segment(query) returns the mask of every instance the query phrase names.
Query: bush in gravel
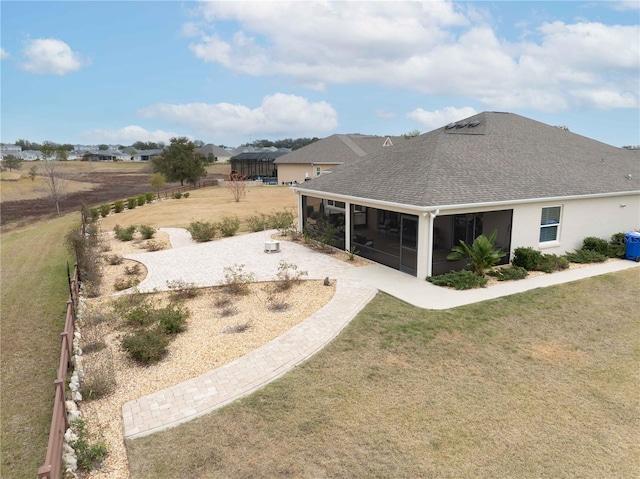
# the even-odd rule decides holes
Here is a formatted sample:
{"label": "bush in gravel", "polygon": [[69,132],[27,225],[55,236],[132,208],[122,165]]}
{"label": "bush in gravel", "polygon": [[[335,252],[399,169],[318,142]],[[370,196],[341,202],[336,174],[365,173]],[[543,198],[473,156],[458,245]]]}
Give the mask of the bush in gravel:
{"label": "bush in gravel", "polygon": [[169,289],[172,299],[182,300],[196,297],[200,294],[200,290],[196,286],[194,283],[188,283],[183,280],[179,279],[179,280],[166,281],[167,288]]}
{"label": "bush in gravel", "polygon": [[104,204],[100,206],[100,215],[103,217],[107,217],[111,211],[111,205],[109,204]]}
{"label": "bush in gravel", "polygon": [[164,332],[159,328],[155,328],[150,330],[138,330],[124,337],[122,341],[122,349],[134,360],[143,364],[155,363],[163,357],[170,340]]}
{"label": "bush in gravel", "polygon": [[279,284],[275,283],[267,283],[263,288],[263,290],[266,294],[266,302],[267,306],[270,311],[284,311],[288,309],[289,305],[286,294]]}
{"label": "bush in gravel", "polygon": [[608,255],[609,245],[608,241],[600,238],[594,237],[587,237],[583,239],[583,243],[582,250],[587,250],[596,252],[606,256]]}
{"label": "bush in gravel", "polygon": [[137,197],[137,206],[143,206],[147,203],[146,196],[145,194],[142,194]]}
{"label": "bush in gravel", "polygon": [[249,283],[254,282],[255,275],[250,272],[244,272],[244,264],[234,264],[234,265],[223,268],[224,278],[222,284],[228,292],[234,295],[245,295],[249,293]]}
{"label": "bush in gravel", "polygon": [[265,213],[261,213],[258,215],[254,215],[248,218],[247,222],[250,228],[253,232],[257,232],[266,230],[269,225],[269,219]]}
{"label": "bush in gravel", "polygon": [[133,240],[134,235],[136,230],[136,226],[132,225],[126,228],[122,228],[117,223],[114,228],[115,235],[117,239],[124,242]]}
{"label": "bush in gravel", "polygon": [[125,205],[125,204],[123,200],[118,200],[114,202],[114,212],[117,213],[124,211]]}
{"label": "bush in gravel", "polygon": [[198,222],[192,222],[187,229],[191,235],[193,240],[197,242],[202,242],[211,241],[215,237],[216,233],[216,225],[212,223],[206,222],[196,221]]}
{"label": "bush in gravel", "polygon": [[595,251],[582,249],[577,251],[573,253],[567,253],[566,257],[570,262],[584,264],[588,263],[603,262],[607,260],[607,256]]}
{"label": "bush in gravel", "polygon": [[221,331],[224,334],[229,334],[240,333],[244,332],[249,329],[250,329],[252,323],[248,322],[244,322],[246,323],[241,323],[236,325],[227,327]]}
{"label": "bush in gravel", "polygon": [[562,270],[567,269],[570,265],[569,260],[564,256],[558,256],[554,254],[543,254],[536,268],[538,270],[547,273],[551,273],[558,270]]}
{"label": "bush in gravel", "polygon": [[524,279],[529,273],[525,268],[517,266],[510,267],[506,267],[493,270],[487,273],[489,275],[496,278],[499,281],[517,280]]}
{"label": "bush in gravel", "polygon": [[79,468],[85,471],[90,471],[99,463],[103,460],[107,453],[106,444],[102,441],[91,443],[89,440],[89,435],[86,431],[86,422],[82,419],[76,419],[69,424],[77,438],[69,443],[75,452]]}
{"label": "bush in gravel", "polygon": [[130,276],[134,276],[140,274],[140,264],[138,263],[134,263],[133,265],[127,266],[125,268],[125,274]]}
{"label": "bush in gravel", "polygon": [[157,231],[157,229],[152,227],[148,225],[142,224],[144,225],[141,225],[137,228],[141,235],[143,239],[147,240],[152,238]]}
{"label": "bush in gravel", "polygon": [[481,287],[485,287],[488,279],[479,275],[471,271],[465,270],[453,271],[437,276],[427,277],[427,281],[439,286],[453,287],[457,290],[463,290]]}
{"label": "bush in gravel", "polygon": [[156,319],[155,310],[152,305],[147,302],[144,302],[129,309],[122,314],[122,318],[127,325],[137,327],[151,325]]}
{"label": "bush in gravel", "polygon": [[106,262],[110,265],[119,265],[123,262],[123,258],[121,255],[115,254],[113,255],[107,255],[105,258]]}
{"label": "bush in gravel", "polygon": [[214,300],[214,304],[218,309],[224,308],[230,305],[232,302],[231,298],[227,296],[216,296]]}
{"label": "bush in gravel", "polygon": [[162,331],[167,334],[176,334],[186,330],[186,320],[190,314],[188,310],[181,306],[175,304],[171,304],[164,308],[155,311],[155,316],[159,323],[159,325]]}
{"label": "bush in gravel", "polygon": [[139,279],[132,277],[124,278],[126,277],[120,277],[115,280],[114,284],[114,288],[118,291],[122,291],[131,288],[139,283]]}
{"label": "bush in gravel", "polygon": [[151,252],[158,251],[162,250],[166,248],[166,244],[165,242],[150,240],[143,246],[146,250]]}
{"label": "bush in gravel", "polygon": [[99,208],[95,207],[93,207],[89,209],[90,217],[91,217],[91,221],[96,221],[98,220],[100,216],[100,212]]}
{"label": "bush in gravel", "polygon": [[115,299],[111,303],[111,308],[114,314],[119,318],[123,318],[130,309],[146,304],[150,305],[151,302],[148,296],[136,290],[130,294],[123,295]]}
{"label": "bush in gravel", "polygon": [[146,203],[151,203],[154,201],[155,197],[155,193],[153,192],[146,192],[145,195]]}
{"label": "bush in gravel", "polygon": [[136,197],[132,197],[127,199],[127,208],[130,209],[135,209],[138,203],[137,199]]}
{"label": "bush in gravel", "polygon": [[522,267],[529,271],[535,271],[542,258],[542,254],[541,252],[530,247],[519,247],[514,250],[514,255],[511,263],[515,266]]}
{"label": "bush in gravel", "polygon": [[82,394],[83,400],[87,401],[99,399],[107,396],[116,391],[116,384],[113,360],[111,350],[107,348],[96,351],[92,354],[88,347],[83,347],[83,354],[91,354],[90,358],[84,364],[84,378],[80,385],[80,393]]}
{"label": "bush in gravel", "polygon": [[220,232],[223,237],[230,237],[235,235],[239,228],[240,222],[237,216],[233,217],[223,217],[221,221],[218,226]]}
{"label": "bush in gravel", "polygon": [[298,270],[298,266],[294,264],[288,263],[282,259],[279,264],[277,276],[278,280],[277,285],[278,289],[283,290],[288,290],[295,284],[299,283],[301,279],[301,276],[309,275],[307,271],[302,271]]}

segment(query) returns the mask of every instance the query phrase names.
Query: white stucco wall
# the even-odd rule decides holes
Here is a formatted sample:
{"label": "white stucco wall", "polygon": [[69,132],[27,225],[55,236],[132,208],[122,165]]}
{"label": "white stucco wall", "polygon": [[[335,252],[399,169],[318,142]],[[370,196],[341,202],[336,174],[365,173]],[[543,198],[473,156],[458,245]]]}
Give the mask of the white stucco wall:
{"label": "white stucco wall", "polygon": [[319,165],[305,164],[277,164],[278,184],[293,182],[303,183],[306,177],[312,178],[316,177],[316,168],[319,167],[322,172],[335,168],[336,164],[323,164]]}

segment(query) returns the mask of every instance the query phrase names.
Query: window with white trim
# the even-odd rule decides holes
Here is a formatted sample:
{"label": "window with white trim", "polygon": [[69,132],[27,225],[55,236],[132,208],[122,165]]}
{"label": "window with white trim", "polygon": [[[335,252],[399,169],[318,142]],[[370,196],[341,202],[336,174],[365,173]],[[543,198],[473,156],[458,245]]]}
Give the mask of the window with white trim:
{"label": "window with white trim", "polygon": [[555,206],[549,207],[542,208],[539,243],[555,241],[559,240],[559,232],[561,213],[561,206]]}
{"label": "window with white trim", "polygon": [[315,170],[316,170],[315,174],[316,178],[318,176],[320,176],[321,172],[321,167],[316,167]]}

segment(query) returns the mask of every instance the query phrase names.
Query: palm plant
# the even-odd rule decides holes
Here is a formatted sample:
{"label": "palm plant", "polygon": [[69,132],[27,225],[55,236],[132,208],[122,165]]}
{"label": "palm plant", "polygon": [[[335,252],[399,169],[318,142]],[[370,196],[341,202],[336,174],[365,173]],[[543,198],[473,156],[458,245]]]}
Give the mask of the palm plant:
{"label": "palm plant", "polygon": [[478,236],[471,245],[466,244],[464,241],[460,240],[460,246],[456,246],[452,248],[452,252],[446,258],[454,260],[461,260],[466,259],[472,271],[481,276],[485,276],[485,270],[495,265],[505,254],[501,249],[493,247],[497,234],[495,229],[488,239],[485,235]]}

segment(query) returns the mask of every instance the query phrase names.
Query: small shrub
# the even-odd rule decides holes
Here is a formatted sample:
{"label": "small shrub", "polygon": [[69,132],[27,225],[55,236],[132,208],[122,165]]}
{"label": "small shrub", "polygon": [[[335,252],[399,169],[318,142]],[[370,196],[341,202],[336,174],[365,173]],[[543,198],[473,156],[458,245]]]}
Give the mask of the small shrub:
{"label": "small shrub", "polygon": [[176,304],[171,304],[166,307],[155,312],[155,315],[159,323],[159,326],[165,334],[176,334],[186,330],[186,320],[190,314],[188,310]]}
{"label": "small shrub", "polygon": [[542,254],[541,252],[530,247],[519,247],[514,250],[514,255],[512,261],[513,266],[516,266],[524,268],[529,271],[535,271],[542,258]]}
{"label": "small shrub", "polygon": [[286,295],[278,284],[268,284],[263,287],[263,290],[266,294],[266,302],[267,306],[270,311],[284,311],[289,308],[289,303],[287,301]]}
{"label": "small shrub", "polygon": [[598,252],[590,250],[586,250],[582,249],[577,251],[573,253],[567,253],[566,257],[570,262],[584,264],[588,263],[603,262],[607,260],[607,256]]}
{"label": "small shrub", "polygon": [[346,250],[346,252],[348,255],[348,260],[350,261],[354,261],[356,255],[359,254],[359,250],[354,246],[350,246],[352,247],[348,250]]}
{"label": "small shrub", "polygon": [[433,284],[439,286],[453,287],[457,290],[463,290],[481,287],[485,287],[487,282],[487,278],[481,276],[471,271],[465,270],[453,271],[437,276],[427,277],[427,280]]}
{"label": "small shrub", "polygon": [[158,251],[162,250],[166,248],[166,243],[159,241],[150,240],[143,246],[146,250],[151,252]]}
{"label": "small shrub", "polygon": [[223,268],[225,278],[222,283],[231,294],[238,295],[245,295],[249,293],[249,283],[254,281],[254,274],[249,272],[244,272],[244,264],[233,264],[235,265]]}
{"label": "small shrub", "polygon": [[170,341],[160,328],[156,328],[151,330],[139,330],[124,337],[122,341],[121,347],[128,355],[132,359],[140,363],[145,364],[154,363],[160,360],[164,355],[167,347]]}
{"label": "small shrub", "polygon": [[200,294],[200,290],[196,286],[194,283],[188,283],[183,280],[175,280],[171,281],[166,281],[167,288],[170,290],[172,298],[177,299],[188,299],[196,297]]}
{"label": "small shrub", "polygon": [[107,217],[111,211],[111,205],[109,204],[104,204],[100,206],[100,215],[103,217]]}
{"label": "small shrub", "polygon": [[198,221],[196,222],[192,222],[187,229],[190,233],[194,241],[201,242],[211,241],[215,237],[216,233],[216,225],[208,222],[202,222]]}
{"label": "small shrub", "polygon": [[137,275],[140,274],[140,265],[139,263],[135,263],[133,264],[125,267],[125,274],[131,276]]}
{"label": "small shrub", "polygon": [[277,276],[278,280],[278,289],[283,290],[287,290],[300,281],[301,276],[309,275],[307,271],[299,271],[297,265],[288,263],[283,260],[281,260],[279,264]]}
{"label": "small shrub", "polygon": [[137,199],[136,197],[132,197],[127,199],[127,208],[130,209],[135,209],[138,203]]}
{"label": "small shrub", "polygon": [[525,278],[529,273],[525,268],[517,266],[512,266],[498,269],[491,271],[487,274],[494,277],[499,281],[519,280]]}
{"label": "small shrub", "polygon": [[117,298],[111,302],[111,309],[116,316],[124,319],[129,310],[142,305],[150,305],[149,297],[138,291],[136,291],[131,294],[124,295]]}
{"label": "small shrub", "polygon": [[154,322],[156,318],[155,315],[155,311],[152,305],[147,302],[145,302],[131,308],[122,315],[123,320],[126,325],[134,327],[148,326]]}
{"label": "small shrub", "polygon": [[238,217],[224,217],[218,226],[221,234],[224,237],[230,237],[235,235],[239,228],[240,224]]}
{"label": "small shrub", "polygon": [[260,214],[249,217],[247,221],[250,229],[254,232],[265,231],[269,225],[269,220],[266,214],[260,213]]}
{"label": "small shrub", "polygon": [[558,256],[554,254],[543,254],[537,266],[537,270],[547,273],[551,273],[558,270],[562,270],[567,269],[570,265],[570,263],[565,256]]}
{"label": "small shrub", "polygon": [[181,199],[183,195],[181,192],[174,192],[172,196],[174,200],[175,199]]}
{"label": "small shrub", "polygon": [[186,192],[183,194],[183,198],[189,198],[190,194],[189,192]]}
{"label": "small shrub", "polygon": [[238,308],[232,305],[229,305],[222,308],[220,313],[222,317],[230,317],[236,315],[238,312]]}
{"label": "small shrub", "polygon": [[225,334],[230,334],[241,333],[246,331],[251,327],[251,323],[247,322],[243,323],[242,323],[232,326],[227,327],[221,331]]}
{"label": "small shrub", "polygon": [[118,240],[123,241],[129,241],[133,240],[136,229],[135,225],[132,225],[126,228],[122,228],[117,223],[114,229],[115,235]]}
{"label": "small shrub", "polygon": [[75,451],[78,467],[85,471],[89,471],[93,469],[96,464],[103,460],[107,453],[106,444],[102,441],[91,443],[89,440],[89,436],[86,430],[86,422],[82,419],[77,419],[71,422],[70,426],[78,438],[69,444]]}
{"label": "small shrub", "polygon": [[138,279],[134,277],[120,277],[115,280],[114,284],[114,288],[118,291],[122,291],[131,288],[135,286],[139,283]]}
{"label": "small shrub", "polygon": [[272,213],[269,218],[269,225],[273,228],[277,229],[281,234],[286,235],[294,226],[294,222],[295,216],[293,212],[285,209],[285,210],[277,212]]}
{"label": "small shrub", "polygon": [[143,239],[147,240],[152,238],[157,231],[157,229],[152,227],[148,225],[139,225],[138,229]]}
{"label": "small shrub", "polygon": [[594,237],[587,237],[583,239],[583,245],[582,249],[585,250],[594,251],[603,255],[608,256],[609,244],[606,240],[600,238]]}
{"label": "small shrub", "polygon": [[231,303],[232,302],[230,298],[226,296],[217,296],[214,301],[214,305],[218,308],[223,308],[228,307]]}
{"label": "small shrub", "polygon": [[140,194],[142,195],[138,195],[137,200],[137,206],[144,206],[146,203],[146,195],[144,194]]}
{"label": "small shrub", "polygon": [[155,193],[153,192],[146,192],[145,195],[146,203],[151,203],[154,201],[155,197]]}
{"label": "small shrub", "polygon": [[119,265],[123,262],[123,258],[121,255],[113,254],[115,255],[110,255],[106,256],[106,262],[110,265]]}
{"label": "small shrub", "polygon": [[90,217],[91,217],[91,221],[95,221],[94,222],[98,220],[100,216],[100,211],[97,207],[93,207],[89,209]]}
{"label": "small shrub", "polygon": [[123,211],[125,207],[124,201],[122,200],[118,200],[114,202],[114,211],[115,213],[119,213]]}
{"label": "small shrub", "polygon": [[[116,388],[116,384],[113,360],[110,349],[93,350],[99,352],[99,354],[92,354],[91,359],[85,362],[84,371],[84,378],[80,385],[80,391],[84,400],[87,401],[99,399],[107,396],[115,392]],[[82,352],[86,354],[90,353],[90,349],[84,347]]]}

